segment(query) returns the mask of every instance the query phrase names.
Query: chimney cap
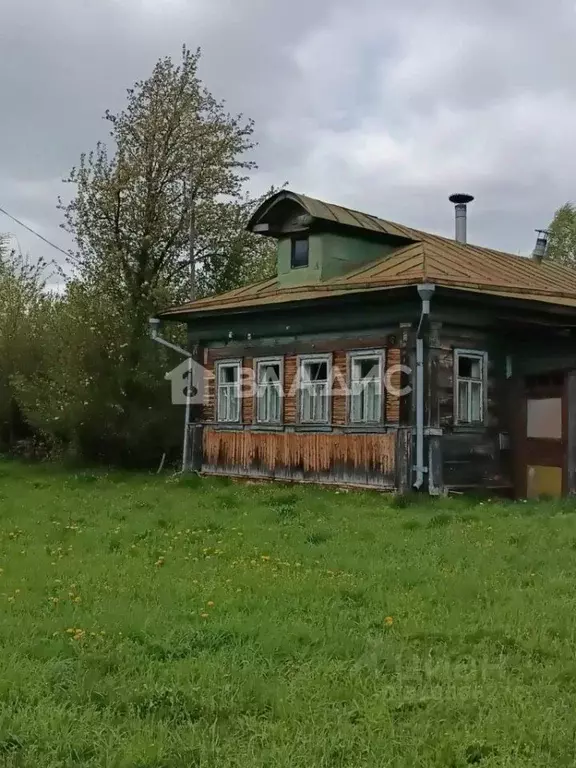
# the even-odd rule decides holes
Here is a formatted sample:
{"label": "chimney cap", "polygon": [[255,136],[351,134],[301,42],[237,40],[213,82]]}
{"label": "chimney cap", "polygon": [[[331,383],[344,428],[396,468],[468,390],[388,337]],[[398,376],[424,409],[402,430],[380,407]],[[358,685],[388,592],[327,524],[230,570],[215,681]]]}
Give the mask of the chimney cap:
{"label": "chimney cap", "polygon": [[466,204],[473,201],[474,197],[471,195],[463,193],[456,193],[449,196],[449,201],[455,204]]}

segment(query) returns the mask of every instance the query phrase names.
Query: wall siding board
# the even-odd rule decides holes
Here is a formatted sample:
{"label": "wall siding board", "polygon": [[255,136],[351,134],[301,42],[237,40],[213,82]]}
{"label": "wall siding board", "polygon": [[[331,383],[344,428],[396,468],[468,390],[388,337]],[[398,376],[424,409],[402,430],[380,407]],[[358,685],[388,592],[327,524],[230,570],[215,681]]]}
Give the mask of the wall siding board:
{"label": "wall siding board", "polygon": [[298,401],[296,389],[297,371],[297,357],[293,355],[284,357],[284,420],[286,424],[293,424],[297,423],[297,411]]}
{"label": "wall siding board", "polygon": [[279,338],[278,343],[270,344],[242,343],[231,343],[221,347],[210,347],[209,358],[213,360],[220,359],[244,357],[261,357],[287,355],[312,354],[319,354],[340,351],[346,352],[358,349],[369,348],[383,348],[387,346],[390,334],[397,335],[398,331],[390,328],[390,331],[372,335],[370,334],[360,335],[356,338],[340,338],[336,336],[330,339],[283,341]]}
{"label": "wall siding board", "polygon": [[214,360],[208,356],[206,362],[205,393],[205,400],[203,410],[203,417],[205,421],[212,421],[216,418],[215,409],[215,377],[214,379],[215,369]]}
{"label": "wall siding board", "polygon": [[265,433],[246,430],[234,431],[220,431],[206,426],[204,433],[204,460],[203,471],[207,473],[303,481],[371,486],[383,489],[395,488],[396,476],[396,432],[358,435],[327,433]]}
{"label": "wall siding board", "polygon": [[[370,336],[357,339],[334,339],[330,341],[285,344],[270,346],[254,346],[246,347],[236,344],[221,348],[212,348],[208,350],[207,361],[208,376],[206,401],[204,409],[204,419],[209,422],[215,420],[215,386],[214,379],[215,363],[219,360],[242,358],[244,368],[253,369],[253,361],[255,357],[282,357],[284,361],[284,423],[288,425],[298,424],[297,369],[299,354],[314,354],[333,353],[333,374],[336,384],[333,392],[331,422],[335,426],[346,426],[348,415],[348,404],[345,390],[337,386],[338,380],[345,384],[348,380],[348,351],[367,349],[385,349],[386,370],[402,363],[402,350],[395,347],[386,347],[388,336]],[[391,392],[385,392],[385,419],[388,424],[400,424],[401,404],[402,398]],[[254,423],[254,400],[250,397],[244,397],[242,404],[242,424],[249,425]],[[401,388],[401,372],[395,371],[389,378],[394,387]]]}
{"label": "wall siding board", "polygon": [[255,419],[254,406],[254,383],[253,379],[254,373],[254,363],[253,358],[247,357],[243,357],[243,363],[244,374],[241,387],[242,399],[242,419],[243,423],[248,424],[252,423]]}
{"label": "wall siding board", "polygon": [[390,386],[387,388],[385,396],[385,419],[387,423],[394,424],[399,424],[401,415],[401,397],[396,393],[401,389],[402,383],[402,374],[398,367],[402,364],[402,352],[400,348],[390,347],[386,351],[386,360],[387,382]]}
{"label": "wall siding board", "polygon": [[339,382],[346,384],[348,380],[347,363],[347,353],[344,351],[336,351],[333,357],[333,367],[334,387],[332,399],[332,422],[336,425],[345,425],[347,422],[347,399],[345,390],[339,386]]}
{"label": "wall siding board", "polygon": [[[441,442],[443,482],[446,488],[512,487],[510,456],[500,449],[499,433],[509,431],[507,415],[503,413],[501,402],[506,383],[504,358],[498,349],[494,347],[494,334],[485,331],[443,326],[440,332],[439,345],[435,355],[435,367],[436,385],[434,389],[435,411],[433,420],[437,421],[443,432]],[[485,351],[489,354],[486,384],[486,409],[484,425],[470,428],[454,424],[454,351],[458,348]]]}

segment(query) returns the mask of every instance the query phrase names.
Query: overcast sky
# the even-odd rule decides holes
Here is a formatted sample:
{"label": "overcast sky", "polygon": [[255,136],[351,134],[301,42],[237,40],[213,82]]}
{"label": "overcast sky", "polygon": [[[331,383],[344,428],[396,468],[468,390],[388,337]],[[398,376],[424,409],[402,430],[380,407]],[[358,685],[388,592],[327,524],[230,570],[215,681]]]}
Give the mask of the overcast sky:
{"label": "overcast sky", "polygon": [[[576,2],[570,1],[483,0],[477,3],[446,0],[354,0],[173,0],[1,0],[0,95],[2,106],[0,156],[0,206],[65,248],[69,246],[55,202],[70,190],[61,181],[82,152],[108,136],[103,111],[121,109],[127,86],[148,75],[157,59],[171,53],[178,58],[182,43],[203,49],[201,74],[214,95],[256,120],[260,171],[253,181],[255,191],[287,181],[291,189],[404,223],[453,236],[453,211],[446,197],[460,190],[477,196],[469,211],[469,241],[519,253],[530,253],[535,239],[533,228],[547,226],[557,206],[576,197]],[[10,231],[33,257],[59,258],[57,253],[2,215],[0,231]]]}

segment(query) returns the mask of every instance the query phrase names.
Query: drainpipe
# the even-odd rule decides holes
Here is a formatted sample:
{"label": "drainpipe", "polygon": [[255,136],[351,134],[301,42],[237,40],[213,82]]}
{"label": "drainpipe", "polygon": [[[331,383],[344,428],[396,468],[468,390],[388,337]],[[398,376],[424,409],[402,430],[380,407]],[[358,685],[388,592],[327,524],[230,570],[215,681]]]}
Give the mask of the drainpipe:
{"label": "drainpipe", "polygon": [[435,285],[430,283],[423,283],[416,286],[422,303],[420,319],[416,336],[416,463],[414,467],[416,474],[416,478],[413,486],[416,490],[420,490],[424,482],[424,476],[428,471],[428,467],[424,460],[424,407],[425,403],[424,390],[424,332],[430,312],[430,299],[435,290]]}
{"label": "drainpipe", "polygon": [[[189,361],[188,374],[188,383],[190,386],[192,379],[192,356],[189,351],[162,338],[159,334],[159,329],[162,322],[157,318],[149,318],[150,334],[152,340],[162,345],[187,357]],[[187,467],[187,460],[189,445],[190,400],[187,396],[185,408],[184,430],[182,454],[182,472],[185,472]]]}

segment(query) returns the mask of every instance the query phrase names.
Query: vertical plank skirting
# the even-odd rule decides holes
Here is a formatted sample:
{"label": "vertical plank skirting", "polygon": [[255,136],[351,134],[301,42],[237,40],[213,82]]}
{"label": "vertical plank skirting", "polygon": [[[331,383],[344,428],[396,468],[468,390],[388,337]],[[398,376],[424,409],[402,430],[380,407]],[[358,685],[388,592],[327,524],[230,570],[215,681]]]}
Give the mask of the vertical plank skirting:
{"label": "vertical plank skirting", "polygon": [[411,490],[412,484],[412,446],[413,436],[412,429],[399,429],[396,434],[396,455],[395,459],[396,467],[396,489],[398,493],[403,494],[407,493]]}
{"label": "vertical plank skirting", "polygon": [[396,483],[396,432],[367,434],[297,433],[259,433],[246,430],[236,431],[220,431],[206,427],[204,431],[204,471],[231,475],[367,485],[384,488],[394,488]]}

